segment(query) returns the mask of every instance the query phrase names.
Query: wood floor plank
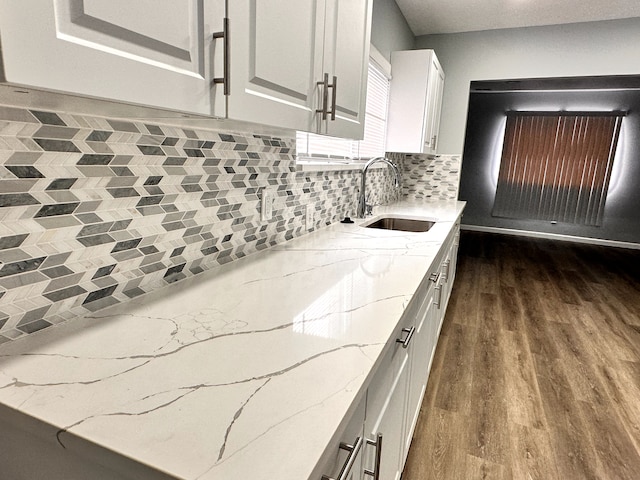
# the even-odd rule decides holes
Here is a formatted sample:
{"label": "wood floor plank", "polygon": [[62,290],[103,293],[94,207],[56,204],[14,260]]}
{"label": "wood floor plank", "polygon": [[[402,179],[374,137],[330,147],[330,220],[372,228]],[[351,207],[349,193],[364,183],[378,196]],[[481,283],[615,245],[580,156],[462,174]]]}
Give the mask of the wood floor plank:
{"label": "wood floor plank", "polygon": [[407,480],[463,480],[479,478],[513,480],[640,479],[640,272],[633,269],[640,259],[640,252],[563,242],[463,231],[456,280],[403,478]]}
{"label": "wood floor plank", "polygon": [[596,455],[600,463],[599,467],[600,473],[599,478],[630,480],[637,480],[640,473],[640,455],[633,441],[626,430],[619,422],[618,418],[600,406],[588,402],[578,401],[582,416],[587,424],[590,436],[595,448]]}
{"label": "wood floor plank", "polygon": [[546,428],[546,421],[543,406],[540,400],[540,393],[538,388],[532,356],[527,347],[526,340],[521,332],[502,331],[501,343],[503,348],[505,375],[506,405],[509,424],[516,424],[536,429]]}
{"label": "wood floor plank", "polygon": [[417,423],[411,450],[415,452],[429,452],[428,455],[413,454],[408,457],[402,476],[403,480],[421,479],[440,480],[446,480],[460,478],[465,478],[465,471],[463,464],[466,454],[460,447],[458,440],[460,436],[464,434],[466,422],[466,417],[455,412],[440,409],[436,407],[430,411],[430,415],[421,415]]}
{"label": "wood floor plank", "polygon": [[540,429],[532,428],[515,423],[510,423],[511,453],[511,469],[514,480],[524,479],[531,480],[543,480],[560,479],[560,477],[555,462],[549,460],[553,458],[552,447],[548,431]]}
{"label": "wood floor plank", "polygon": [[[435,406],[445,410],[469,414],[472,402],[471,388],[473,375],[473,352],[475,348],[477,333],[475,327],[465,327],[455,324],[451,329],[447,338],[446,349],[443,353],[448,361],[443,361],[441,373],[441,377],[447,380],[440,382],[435,393]],[[431,379],[428,386],[431,387]]]}
{"label": "wood floor plank", "polygon": [[511,476],[506,470],[504,465],[491,462],[485,459],[470,455],[465,455],[464,471],[465,477],[461,477],[459,478],[480,479],[511,480]]}
{"label": "wood floor plank", "polygon": [[497,298],[493,294],[481,293],[479,306],[481,323],[478,333],[478,340],[475,346],[471,395],[473,399],[483,399],[473,403],[470,416],[470,426],[468,430],[467,449],[471,455],[499,464],[505,464],[508,448],[508,437],[505,431],[507,420],[505,376],[505,366],[500,344],[500,329],[497,320]]}
{"label": "wood floor plank", "polygon": [[534,359],[537,373],[537,380],[548,423],[554,427],[549,432],[556,465],[561,478],[599,480],[599,468],[594,454],[595,448],[589,437],[587,428],[581,414],[563,371],[560,360],[554,359],[549,359],[536,355]]}

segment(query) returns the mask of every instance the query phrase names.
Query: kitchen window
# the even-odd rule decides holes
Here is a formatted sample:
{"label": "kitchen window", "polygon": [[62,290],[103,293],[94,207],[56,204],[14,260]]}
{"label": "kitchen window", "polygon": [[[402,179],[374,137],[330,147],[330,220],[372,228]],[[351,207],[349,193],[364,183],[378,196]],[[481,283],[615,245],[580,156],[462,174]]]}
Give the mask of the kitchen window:
{"label": "kitchen window", "polygon": [[593,226],[601,226],[605,203],[624,112],[508,112],[502,156],[492,216],[568,223]]}
{"label": "kitchen window", "polygon": [[390,82],[390,65],[379,52],[372,47],[368,70],[368,84],[366,102],[364,136],[363,141],[351,140],[303,132],[296,132],[297,165],[321,167],[323,170],[343,166],[351,168],[355,165],[362,166],[368,159],[378,156],[384,156],[386,144],[386,130]]}

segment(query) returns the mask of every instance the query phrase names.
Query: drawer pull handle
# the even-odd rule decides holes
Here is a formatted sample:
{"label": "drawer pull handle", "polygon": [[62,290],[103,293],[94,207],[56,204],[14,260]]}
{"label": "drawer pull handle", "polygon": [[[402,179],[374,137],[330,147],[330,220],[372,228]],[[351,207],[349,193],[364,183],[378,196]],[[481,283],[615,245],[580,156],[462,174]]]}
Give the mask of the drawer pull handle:
{"label": "drawer pull handle", "polygon": [[434,305],[439,309],[441,308],[442,294],[442,285],[438,285],[435,287],[437,291],[437,301],[434,300]]}
{"label": "drawer pull handle", "polygon": [[366,441],[368,445],[375,446],[376,449],[375,462],[373,470],[364,469],[364,474],[371,476],[375,480],[380,480],[380,470],[382,447],[382,434],[378,434],[375,441],[367,439]]}
{"label": "drawer pull handle", "polygon": [[401,343],[403,348],[408,348],[410,342],[415,332],[415,326],[410,327],[412,328],[404,328],[403,327],[402,332],[407,333],[407,336],[403,339],[400,338],[395,340],[397,343]]}
{"label": "drawer pull handle", "polygon": [[322,480],[346,480],[355,462],[363,443],[362,437],[357,437],[353,445],[351,445],[344,443],[340,443],[339,448],[348,452],[350,452],[337,478],[335,479],[325,475],[322,476]]}

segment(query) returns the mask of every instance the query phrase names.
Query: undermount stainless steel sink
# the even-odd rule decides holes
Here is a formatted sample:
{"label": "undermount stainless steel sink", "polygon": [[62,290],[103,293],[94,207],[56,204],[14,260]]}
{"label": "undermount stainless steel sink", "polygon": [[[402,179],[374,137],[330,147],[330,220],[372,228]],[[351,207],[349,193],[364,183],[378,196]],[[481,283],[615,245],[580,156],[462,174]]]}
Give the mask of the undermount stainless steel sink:
{"label": "undermount stainless steel sink", "polygon": [[395,230],[411,232],[425,232],[435,225],[435,222],[426,220],[420,220],[404,218],[390,217],[383,217],[364,227],[369,228],[373,228],[391,230]]}

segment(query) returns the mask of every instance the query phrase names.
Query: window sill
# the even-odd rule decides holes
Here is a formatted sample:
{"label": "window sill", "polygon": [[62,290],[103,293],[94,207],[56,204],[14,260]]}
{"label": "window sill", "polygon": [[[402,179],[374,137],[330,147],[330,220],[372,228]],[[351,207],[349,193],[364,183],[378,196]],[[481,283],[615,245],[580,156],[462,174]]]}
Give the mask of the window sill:
{"label": "window sill", "polygon": [[[356,162],[352,163],[340,162],[316,162],[298,161],[296,164],[296,171],[305,172],[332,171],[351,171],[355,170],[360,171],[364,168],[366,162]],[[370,169],[379,169],[386,168],[386,164],[374,164]]]}

